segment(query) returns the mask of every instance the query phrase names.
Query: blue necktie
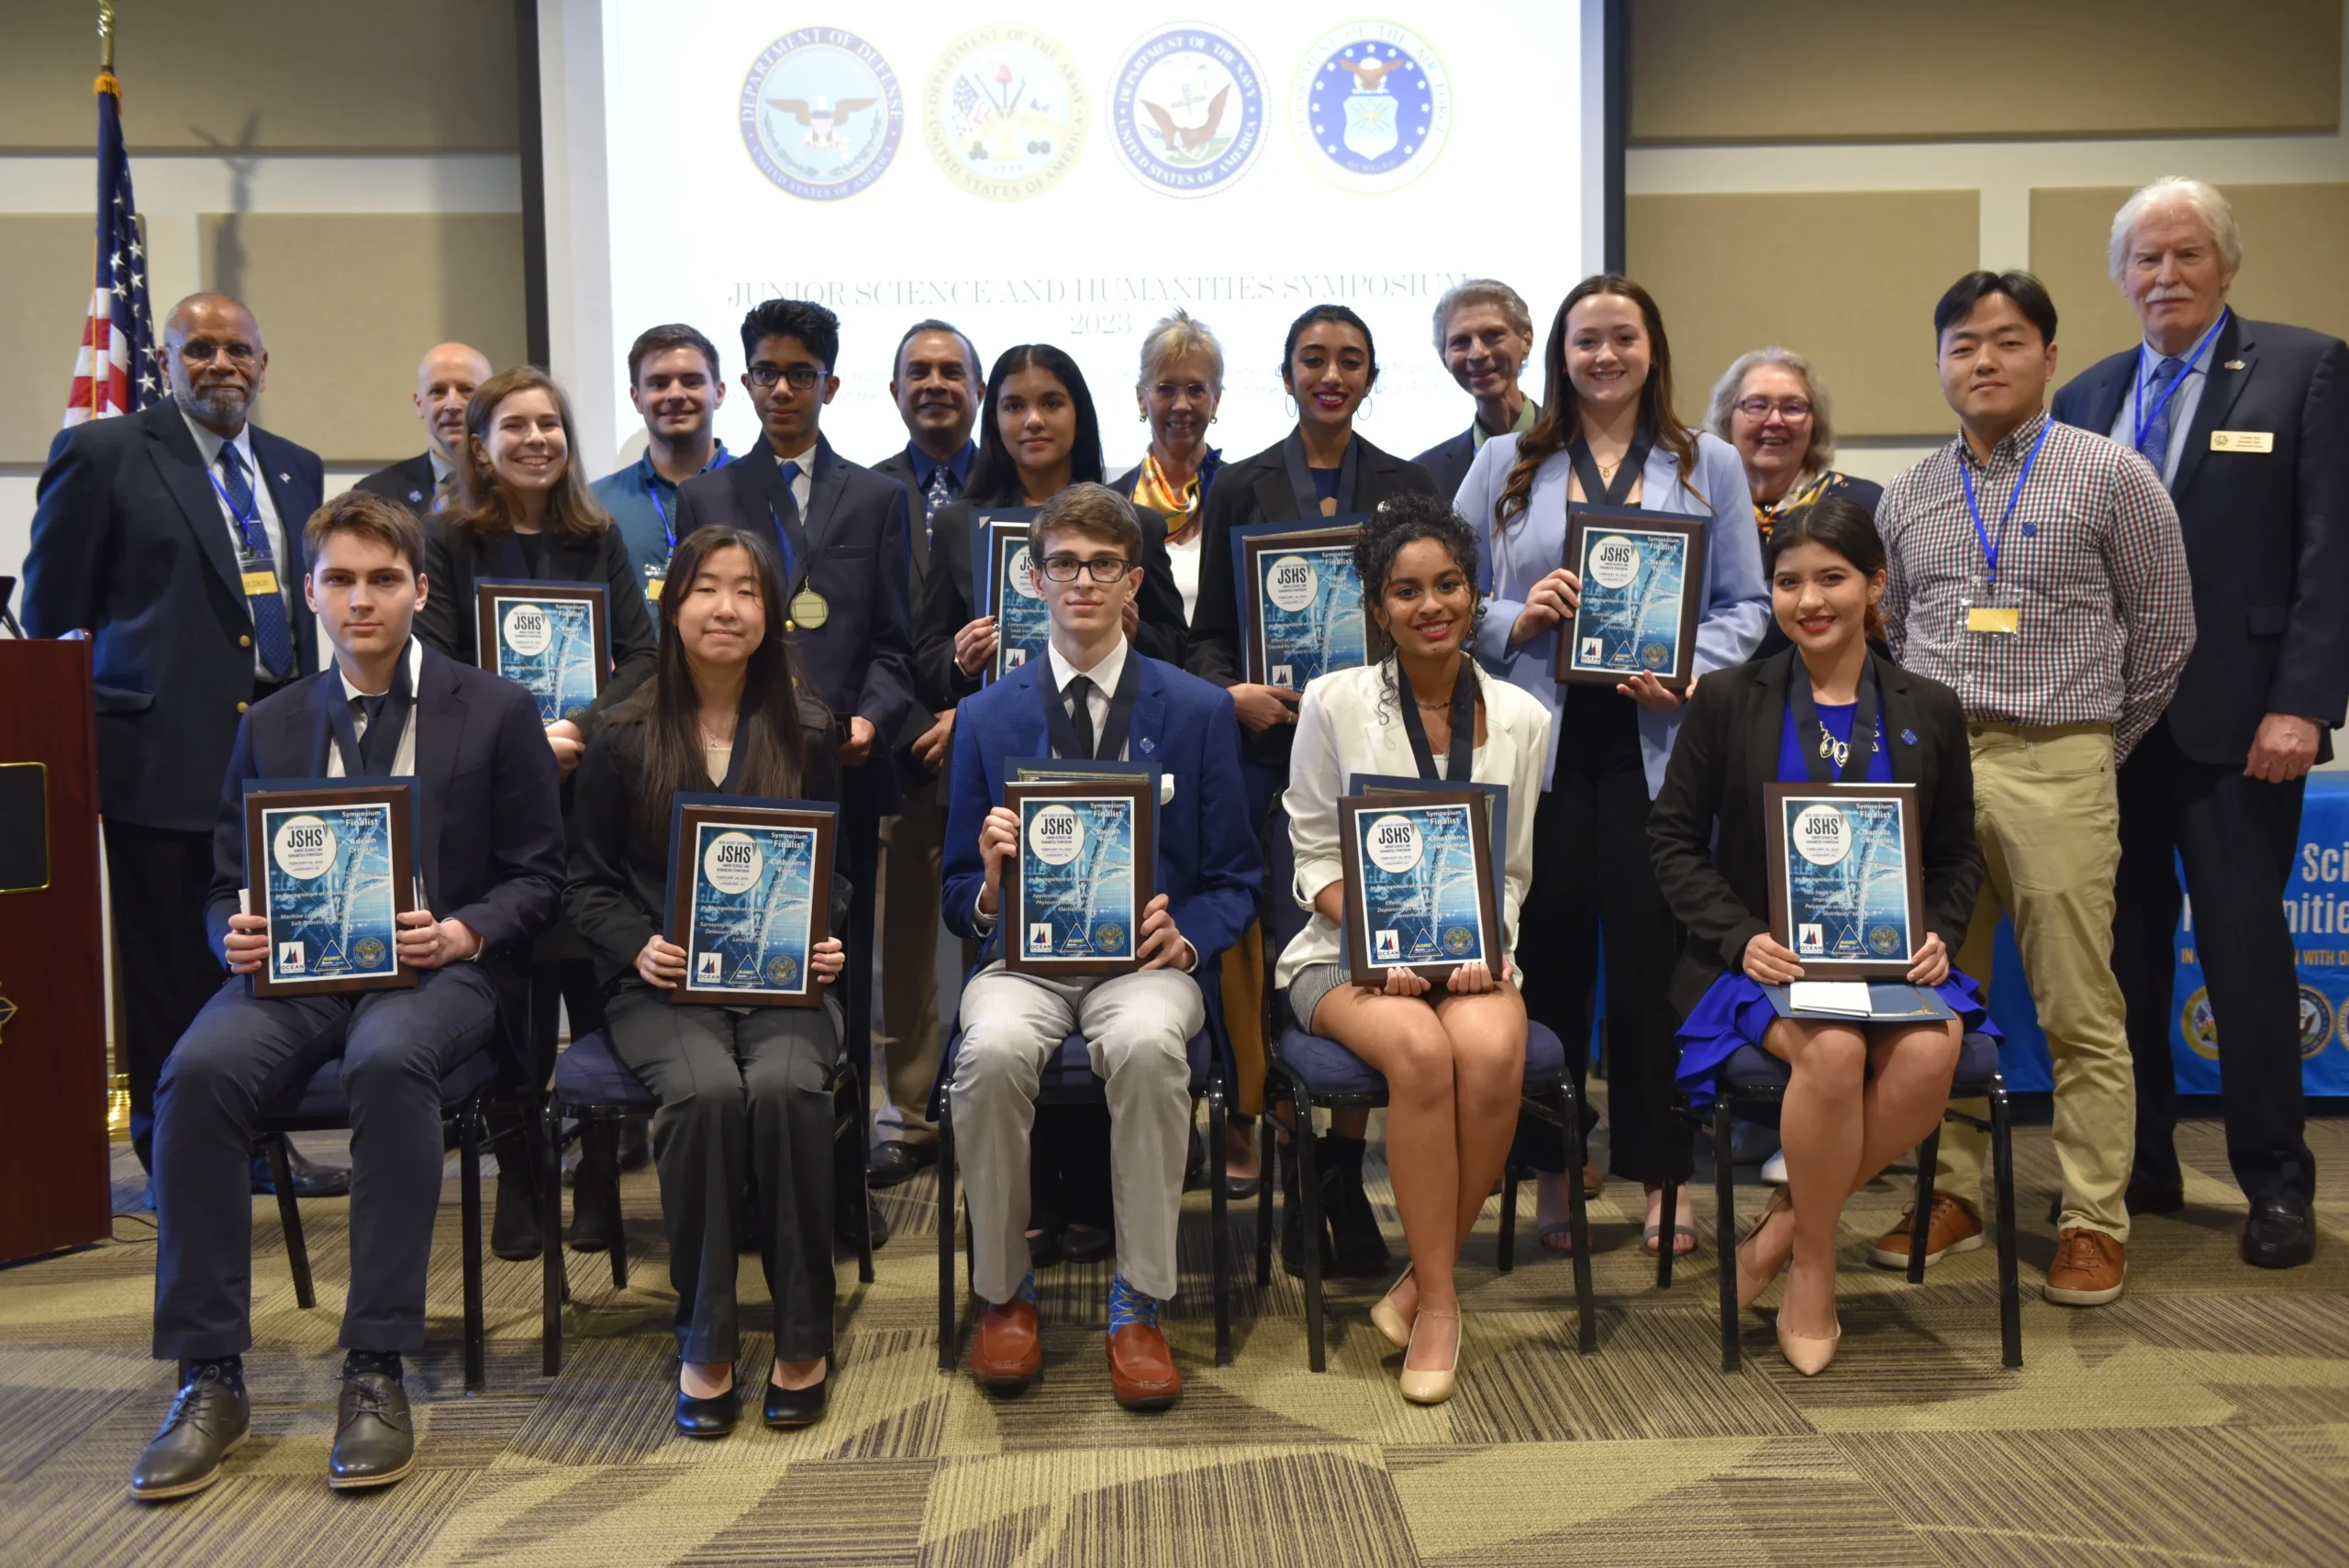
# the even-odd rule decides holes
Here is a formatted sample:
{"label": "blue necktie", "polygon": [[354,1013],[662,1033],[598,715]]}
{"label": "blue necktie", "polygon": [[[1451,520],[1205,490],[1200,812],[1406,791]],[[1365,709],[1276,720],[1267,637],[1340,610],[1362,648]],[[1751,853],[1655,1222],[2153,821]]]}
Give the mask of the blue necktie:
{"label": "blue necktie", "polygon": [[925,526],[927,530],[932,527],[937,511],[955,499],[955,487],[952,473],[947,465],[941,463],[934,468],[925,496]]}
{"label": "blue necktie", "polygon": [[787,593],[794,581],[794,555],[790,534],[791,525],[800,520],[795,485],[802,471],[796,462],[784,462],[778,471],[783,482],[782,500],[785,509],[779,511],[776,518],[778,540],[785,587]]}
{"label": "blue necktie", "polygon": [[294,673],[295,659],[287,611],[267,534],[261,522],[254,494],[237,449],[229,443],[221,448],[222,489],[239,525],[242,544],[239,565],[242,573],[270,573],[272,586],[268,592],[247,595],[262,662],[273,679],[283,681]]}
{"label": "blue necktie", "polygon": [[2168,356],[2159,361],[2140,396],[2140,408],[2155,400],[2160,400],[2160,406],[2143,434],[2138,449],[2158,473],[2165,473],[2176,395],[2163,399],[2163,393],[2184,370],[2184,361],[2176,356]]}

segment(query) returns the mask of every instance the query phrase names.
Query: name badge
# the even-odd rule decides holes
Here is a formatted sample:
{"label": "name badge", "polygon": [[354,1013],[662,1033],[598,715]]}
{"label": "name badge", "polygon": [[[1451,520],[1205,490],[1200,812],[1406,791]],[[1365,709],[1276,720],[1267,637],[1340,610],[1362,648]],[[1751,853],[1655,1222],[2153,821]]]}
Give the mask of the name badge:
{"label": "name badge", "polygon": [[1970,633],[2006,635],[2019,634],[2019,608],[2015,606],[1975,606],[1967,609],[1966,630]]}
{"label": "name badge", "polygon": [[2210,450],[2214,451],[2272,453],[2274,447],[2273,432],[2213,430],[2210,439]]}
{"label": "name badge", "polygon": [[279,590],[277,578],[273,568],[255,571],[246,571],[241,573],[243,591],[248,597],[276,594]]}
{"label": "name badge", "polygon": [[829,620],[829,603],[823,596],[810,588],[792,596],[787,606],[790,618],[799,628],[811,630],[821,628]]}

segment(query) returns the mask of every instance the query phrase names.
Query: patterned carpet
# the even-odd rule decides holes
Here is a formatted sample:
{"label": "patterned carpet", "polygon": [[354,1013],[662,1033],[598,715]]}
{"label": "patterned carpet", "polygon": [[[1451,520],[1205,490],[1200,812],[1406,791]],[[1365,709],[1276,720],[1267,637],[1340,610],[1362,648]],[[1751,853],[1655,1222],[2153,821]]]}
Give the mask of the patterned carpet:
{"label": "patterned carpet", "polygon": [[[421,1440],[417,1472],[388,1493],[342,1496],[325,1490],[345,1251],[342,1202],[305,1206],[321,1306],[297,1309],[273,1206],[256,1207],[254,1438],[209,1493],[160,1508],[126,1500],[127,1470],[169,1400],[169,1371],[147,1358],[152,1229],[125,1217],[111,1244],[0,1271],[0,1562],[14,1564],[688,1564],[1163,1565],[1876,1563],[2343,1563],[2349,1551],[2349,1122],[2315,1124],[2326,1229],[2313,1265],[2278,1275],[2247,1270],[2232,1255],[2241,1210],[2212,1124],[2187,1129],[2188,1211],[2140,1222],[2128,1295],[2112,1308],[2072,1312],[2037,1300],[2055,1170],[2043,1128],[2019,1134],[2026,1371],[1998,1367],[1992,1251],[1946,1260],[1921,1289],[1865,1265],[1865,1241],[1898,1211],[1893,1186],[1863,1193],[1845,1217],[1842,1358],[1824,1377],[1801,1381],[1777,1357],[1764,1317],[1747,1315],[1743,1374],[1718,1372],[1710,1222],[1698,1257],[1664,1295],[1635,1246],[1638,1193],[1612,1183],[1596,1207],[1600,1353],[1576,1357],[1567,1265],[1543,1257],[1497,1276],[1490,1208],[1464,1274],[1467,1353],[1458,1397],[1436,1409],[1405,1405],[1361,1290],[1334,1297],[1330,1372],[1307,1371],[1299,1289],[1283,1273],[1261,1293],[1241,1272],[1236,1365],[1213,1368],[1206,1195],[1186,1200],[1183,1299],[1169,1325],[1189,1386],[1176,1410],[1138,1418],[1110,1403],[1100,1346],[1108,1264],[1046,1274],[1047,1379],[1026,1397],[999,1403],[934,1367],[935,1192],[927,1175],[885,1197],[894,1239],[864,1289],[843,1262],[841,1359],[829,1418],[788,1437],[751,1426],[714,1445],[669,1435],[666,1258],[650,1173],[626,1183],[631,1288],[615,1294],[604,1258],[573,1255],[567,1369],[552,1381],[538,1374],[538,1265],[488,1262],[489,1391],[462,1391],[457,1188],[451,1165],[434,1259],[432,1348],[408,1363]],[[742,1272],[749,1319],[764,1321],[755,1259]],[[127,1154],[117,1159],[118,1208],[137,1191]],[[1235,1239],[1252,1255],[1252,1208],[1235,1212]]]}

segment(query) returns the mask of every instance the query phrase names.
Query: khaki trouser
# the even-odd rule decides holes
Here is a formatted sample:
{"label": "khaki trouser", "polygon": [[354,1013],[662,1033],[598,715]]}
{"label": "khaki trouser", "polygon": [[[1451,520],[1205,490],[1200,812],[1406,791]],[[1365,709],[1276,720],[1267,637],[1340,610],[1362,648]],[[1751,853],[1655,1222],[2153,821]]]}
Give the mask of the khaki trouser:
{"label": "khaki trouser", "polygon": [[941,855],[947,812],[933,784],[909,788],[902,811],[881,821],[882,876],[876,926],[880,934],[882,995],[873,1036],[885,1094],[874,1095],[878,1137],[922,1144],[934,1137],[935,1127],[927,1108],[941,1056],[942,1036],[938,1014],[937,947],[941,930]]}
{"label": "khaki trouser", "polygon": [[[1992,944],[2001,910],[2009,914],[2051,1059],[2054,1083],[2054,1141],[2065,1184],[2059,1229],[2087,1228],[2126,1241],[2131,1229],[2123,1197],[2133,1159],[2134,1081],[2124,1028],[2124,1002],[2110,963],[2120,838],[2111,737],[2109,726],[2027,727],[1970,724],[1977,835],[1986,867],[1985,881],[1957,966],[1987,988],[1991,976]],[[1986,1134],[1951,1122],[1943,1128],[1936,1186],[1980,1213]],[[1987,1118],[1987,1103],[1974,1100],[1958,1107]]]}

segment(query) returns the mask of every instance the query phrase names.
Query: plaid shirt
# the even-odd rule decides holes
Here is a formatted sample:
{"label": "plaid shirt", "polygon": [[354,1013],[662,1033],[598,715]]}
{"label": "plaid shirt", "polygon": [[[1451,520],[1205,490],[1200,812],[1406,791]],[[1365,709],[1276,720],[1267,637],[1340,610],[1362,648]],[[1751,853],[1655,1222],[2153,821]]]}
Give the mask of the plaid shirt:
{"label": "plaid shirt", "polygon": [[[2192,602],[2178,519],[2159,478],[2143,459],[2105,437],[2050,421],[2043,411],[1997,443],[1987,464],[1976,460],[1963,437],[1903,473],[1886,490],[1876,518],[1890,561],[1883,606],[1892,648],[1904,666],[1954,688],[1972,720],[2033,726],[2108,723],[2113,727],[2116,762],[2125,758],[2166,706],[2195,639]],[[2020,607],[2018,634],[1968,633],[1965,603],[1987,568],[1960,479],[1961,463],[1970,474],[1982,521],[1998,548],[1998,584],[1990,602]],[[1998,530],[2024,460],[2043,428],[2048,433],[2001,539]]]}

